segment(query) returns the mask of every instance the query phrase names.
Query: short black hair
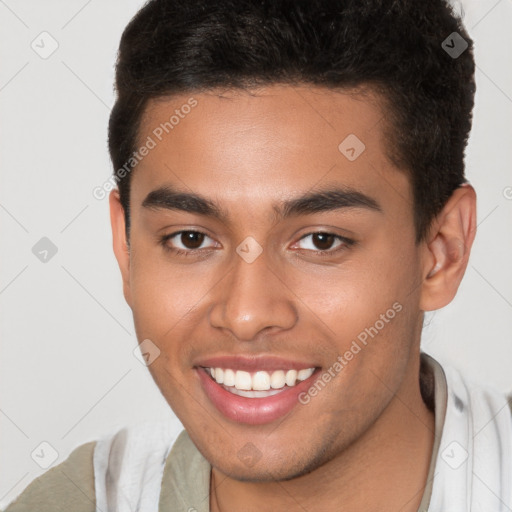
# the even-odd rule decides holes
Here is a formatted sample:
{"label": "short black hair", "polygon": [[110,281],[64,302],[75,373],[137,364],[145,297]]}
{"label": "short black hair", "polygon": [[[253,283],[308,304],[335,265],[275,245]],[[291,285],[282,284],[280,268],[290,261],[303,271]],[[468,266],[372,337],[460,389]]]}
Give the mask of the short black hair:
{"label": "short black hair", "polygon": [[[131,172],[115,173],[122,168],[132,170],[140,121],[149,100],[187,93],[210,91],[216,89],[246,89],[276,84],[321,86],[342,92],[367,87],[379,93],[385,105],[389,160],[410,176],[414,200],[414,220],[417,243],[425,239],[432,221],[441,210],[455,189],[464,183],[464,152],[471,127],[475,92],[473,44],[460,19],[448,2],[443,0],[151,0],[144,5],[125,28],[121,38],[116,67],[116,101],[109,120],[109,149],[126,221],[126,234],[129,241]],[[456,43],[466,49],[459,55],[449,51]]]}

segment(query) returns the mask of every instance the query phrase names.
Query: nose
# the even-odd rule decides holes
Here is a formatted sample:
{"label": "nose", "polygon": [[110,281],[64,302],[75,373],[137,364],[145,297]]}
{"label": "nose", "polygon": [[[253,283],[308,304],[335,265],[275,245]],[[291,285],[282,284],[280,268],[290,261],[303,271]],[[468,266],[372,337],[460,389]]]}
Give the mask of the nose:
{"label": "nose", "polygon": [[237,256],[233,267],[228,274],[215,289],[214,302],[210,310],[210,323],[213,327],[230,331],[239,341],[250,341],[254,339],[264,330],[271,331],[287,330],[292,328],[298,320],[297,311],[293,303],[294,295],[277,271],[270,268],[264,251],[255,261],[249,263]]}

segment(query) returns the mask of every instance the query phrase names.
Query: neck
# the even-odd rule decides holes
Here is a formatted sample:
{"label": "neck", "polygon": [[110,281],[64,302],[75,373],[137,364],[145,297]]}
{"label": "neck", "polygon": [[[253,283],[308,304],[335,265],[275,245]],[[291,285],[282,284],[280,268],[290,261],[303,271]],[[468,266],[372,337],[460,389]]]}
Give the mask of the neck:
{"label": "neck", "polygon": [[404,380],[404,384],[375,423],[355,442],[332,460],[310,473],[288,481],[262,482],[246,482],[230,478],[212,467],[210,503],[210,512],[222,512],[237,510],[267,512],[284,509],[288,512],[321,512],[348,510],[360,510],[386,512],[417,512],[426,484],[434,440],[434,415],[422,399],[419,383],[419,356],[418,363]]}

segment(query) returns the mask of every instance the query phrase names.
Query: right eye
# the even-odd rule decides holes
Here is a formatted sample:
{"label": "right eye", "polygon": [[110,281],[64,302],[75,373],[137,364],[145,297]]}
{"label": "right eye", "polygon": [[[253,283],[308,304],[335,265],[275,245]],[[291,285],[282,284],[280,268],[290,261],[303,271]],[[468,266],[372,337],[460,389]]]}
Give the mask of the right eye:
{"label": "right eye", "polygon": [[165,235],[160,238],[160,243],[164,248],[166,250],[178,255],[186,255],[184,256],[192,255],[198,252],[202,252],[204,248],[199,247],[204,243],[205,239],[213,240],[203,232],[192,230],[182,230],[171,234]]}

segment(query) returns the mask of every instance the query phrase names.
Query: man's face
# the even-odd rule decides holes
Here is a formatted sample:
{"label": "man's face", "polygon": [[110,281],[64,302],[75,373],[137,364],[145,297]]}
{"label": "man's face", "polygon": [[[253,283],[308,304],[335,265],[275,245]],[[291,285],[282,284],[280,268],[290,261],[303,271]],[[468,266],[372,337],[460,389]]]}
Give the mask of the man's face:
{"label": "man's face", "polygon": [[[409,179],[387,160],[383,115],[374,96],[355,96],[318,88],[271,86],[250,94],[242,92],[192,94],[151,102],[142,120],[137,148],[152,139],[156,144],[132,171],[130,257],[123,271],[126,298],[132,308],[138,341],[149,339],[161,352],[149,367],[157,385],[201,452],[219,470],[240,479],[265,480],[292,478],[332,459],[384,419],[396,394],[418,389],[417,362],[421,317],[419,309],[422,256],[414,242],[413,201]],[[152,193],[166,186],[168,191],[197,195],[216,207],[221,216],[212,215],[201,202]],[[210,367],[221,368],[231,390],[213,380]],[[304,195],[310,198],[325,190],[332,191],[320,201],[291,203]],[[232,387],[234,377],[240,388],[273,386],[269,390],[252,393]],[[167,132],[161,128],[177,110],[181,113]],[[191,97],[198,102],[193,108],[183,108]]]}

